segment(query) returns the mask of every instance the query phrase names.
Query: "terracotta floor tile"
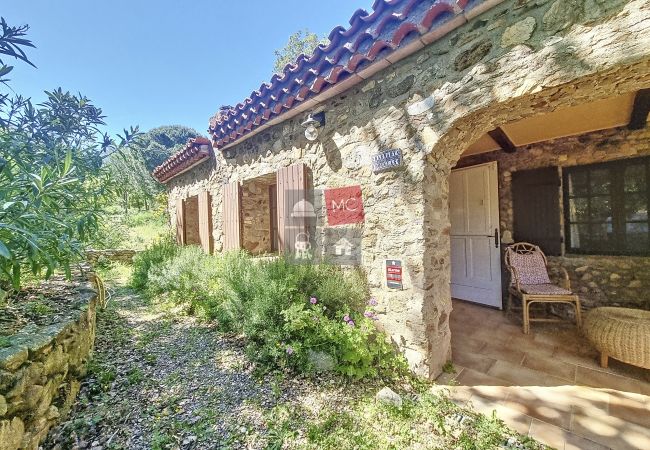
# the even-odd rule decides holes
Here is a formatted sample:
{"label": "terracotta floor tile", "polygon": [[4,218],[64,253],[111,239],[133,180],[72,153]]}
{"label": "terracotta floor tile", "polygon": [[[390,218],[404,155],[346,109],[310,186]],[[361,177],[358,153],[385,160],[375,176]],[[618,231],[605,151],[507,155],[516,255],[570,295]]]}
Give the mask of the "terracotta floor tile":
{"label": "terracotta floor tile", "polygon": [[625,421],[631,422],[646,428],[650,431],[650,403],[648,403],[647,398],[638,400],[625,396],[618,395],[614,392],[610,393],[609,406],[609,413],[613,416],[621,419]]}
{"label": "terracotta floor tile", "polygon": [[457,380],[460,385],[467,386],[478,386],[482,385],[489,386],[507,386],[511,384],[508,381],[495,377],[467,368],[462,371]]}
{"label": "terracotta floor tile", "polygon": [[610,447],[597,443],[589,439],[584,438],[579,436],[572,433],[567,433],[565,437],[566,440],[564,450],[610,450]]}
{"label": "terracotta floor tile", "polygon": [[545,355],[535,354],[526,354],[525,358],[522,365],[525,367],[551,375],[560,378],[564,379],[571,383],[575,383],[576,371],[576,366],[572,364],[559,360],[555,360],[550,358]]}
{"label": "terracotta floor tile", "polygon": [[556,402],[550,392],[546,392],[543,388],[533,389],[518,388],[517,390],[513,389],[503,404],[505,406],[547,423],[567,429],[570,427],[572,411],[571,413],[571,406]]}
{"label": "terracotta floor tile", "polygon": [[487,345],[487,342],[482,340],[476,339],[459,334],[459,335],[455,337],[452,330],[452,341],[451,339],[452,352],[457,351],[468,351],[478,353]]}
{"label": "terracotta floor tile", "polygon": [[567,381],[523,366],[499,360],[493,365],[486,374],[509,381],[512,385],[527,386],[559,386],[566,385]]}
{"label": "terracotta floor tile", "polygon": [[645,394],[650,391],[650,386],[646,383],[613,374],[579,366],[577,368],[576,383],[579,384],[603,388],[607,388],[627,392]]}
{"label": "terracotta floor tile", "polygon": [[512,348],[508,345],[497,342],[489,342],[481,351],[481,355],[498,360],[505,361],[516,364],[521,364],[526,353]]}
{"label": "terracotta floor tile", "polygon": [[537,419],[533,419],[530,426],[529,435],[533,438],[546,445],[562,450],[565,448],[565,443],[570,433],[554,425],[546,423]]}
{"label": "terracotta floor tile", "polygon": [[574,414],[571,427],[571,431],[578,435],[618,450],[635,449],[650,449],[650,431],[649,429],[623,420],[619,418],[607,415],[588,415]]}
{"label": "terracotta floor tile", "polygon": [[524,436],[528,435],[533,418],[518,411],[501,404],[497,404],[495,408],[497,416],[507,424],[508,426]]}
{"label": "terracotta floor tile", "polygon": [[487,373],[490,368],[495,364],[496,360],[491,358],[473,353],[460,351],[452,352],[453,358],[453,362],[467,368],[475,370],[483,373]]}

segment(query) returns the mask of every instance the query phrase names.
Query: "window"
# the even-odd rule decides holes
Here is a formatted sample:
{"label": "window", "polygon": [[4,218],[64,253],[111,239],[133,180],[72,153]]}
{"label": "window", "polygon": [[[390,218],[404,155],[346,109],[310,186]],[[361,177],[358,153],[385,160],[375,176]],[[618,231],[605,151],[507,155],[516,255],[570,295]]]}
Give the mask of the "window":
{"label": "window", "polygon": [[564,208],[566,232],[566,252],[593,254],[650,255],[648,216],[650,158],[635,158],[604,163],[573,167],[564,169]]}

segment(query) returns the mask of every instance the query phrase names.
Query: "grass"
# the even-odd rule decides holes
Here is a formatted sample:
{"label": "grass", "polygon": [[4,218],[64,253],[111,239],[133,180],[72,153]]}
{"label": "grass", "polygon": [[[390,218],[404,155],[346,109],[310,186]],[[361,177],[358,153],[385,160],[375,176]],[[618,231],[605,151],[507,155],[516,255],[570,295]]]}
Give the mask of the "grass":
{"label": "grass", "polygon": [[495,416],[486,416],[458,406],[445,395],[424,392],[416,395],[405,396],[402,407],[397,407],[376,402],[372,395],[366,395],[343,408],[332,405],[321,407],[314,417],[304,418],[311,415],[292,405],[279,404],[267,414],[269,449],[298,448],[332,450],[351,448],[362,450],[379,449],[428,448],[446,449],[451,448],[474,450],[500,448],[513,438],[522,445],[517,448],[535,449],[544,448],[532,439],[518,436],[506,427],[504,423]]}

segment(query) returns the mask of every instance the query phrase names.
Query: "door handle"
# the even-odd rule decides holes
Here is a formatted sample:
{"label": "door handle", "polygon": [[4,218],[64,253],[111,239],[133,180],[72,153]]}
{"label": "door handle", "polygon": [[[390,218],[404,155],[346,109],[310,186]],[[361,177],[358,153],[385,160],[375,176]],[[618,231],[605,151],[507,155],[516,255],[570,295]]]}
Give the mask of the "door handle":
{"label": "door handle", "polygon": [[495,228],[494,232],[495,248],[499,248],[499,232],[498,228]]}

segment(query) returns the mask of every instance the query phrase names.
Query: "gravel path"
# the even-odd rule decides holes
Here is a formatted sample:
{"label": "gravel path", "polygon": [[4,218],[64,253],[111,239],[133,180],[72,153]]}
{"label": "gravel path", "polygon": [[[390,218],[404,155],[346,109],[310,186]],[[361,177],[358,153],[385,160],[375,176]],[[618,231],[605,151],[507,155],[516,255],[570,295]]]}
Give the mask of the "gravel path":
{"label": "gravel path", "polygon": [[218,334],[214,327],[175,311],[160,311],[159,307],[150,305],[132,291],[122,288],[117,291],[106,310],[99,313],[95,354],[75,406],[67,420],[51,430],[44,449],[170,449],[265,448],[269,443],[266,415],[278,404],[300,409],[307,415],[317,415],[324,402],[330,406],[351,401],[350,391],[356,397],[370,394],[377,386],[350,386],[333,379],[306,379],[273,375],[257,376],[244,354],[243,341],[235,336],[229,337]]}

